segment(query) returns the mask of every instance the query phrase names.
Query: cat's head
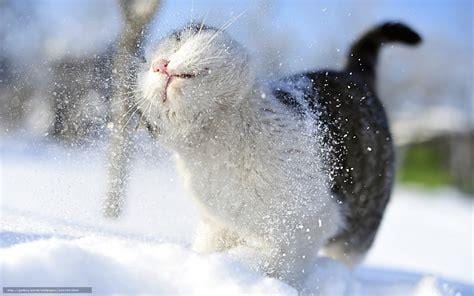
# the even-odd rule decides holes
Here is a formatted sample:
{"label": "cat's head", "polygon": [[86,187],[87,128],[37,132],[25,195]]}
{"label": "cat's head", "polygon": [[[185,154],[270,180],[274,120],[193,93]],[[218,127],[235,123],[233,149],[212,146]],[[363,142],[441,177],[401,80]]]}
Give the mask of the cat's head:
{"label": "cat's head", "polygon": [[161,40],[151,53],[145,71],[139,74],[138,83],[139,97],[139,106],[147,120],[153,122],[165,129],[182,128],[192,125],[205,125],[215,117],[216,112],[232,104],[238,104],[250,89],[253,82],[253,77],[246,50],[226,33],[220,30],[202,25],[191,24],[170,34]]}

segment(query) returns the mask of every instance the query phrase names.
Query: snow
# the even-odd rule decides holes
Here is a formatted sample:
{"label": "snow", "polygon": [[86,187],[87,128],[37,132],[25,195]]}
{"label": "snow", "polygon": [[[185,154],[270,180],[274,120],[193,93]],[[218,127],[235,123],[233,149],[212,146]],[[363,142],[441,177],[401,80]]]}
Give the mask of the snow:
{"label": "snow", "polygon": [[389,206],[380,234],[374,247],[366,260],[366,264],[409,270],[424,273],[428,272],[447,277],[473,283],[474,279],[473,235],[474,209],[472,197],[468,199],[458,192],[448,189],[432,191],[403,188],[397,188],[393,202]]}
{"label": "snow", "polygon": [[131,294],[139,291],[143,293],[188,294],[201,294],[208,292],[222,295],[225,291],[232,294],[245,293],[257,293],[287,294],[293,292],[292,288],[276,280],[259,276],[223,254],[215,254],[203,256],[198,255],[177,244],[140,242],[101,236],[89,236],[70,240],[56,238],[35,241],[2,250],[4,281],[12,286],[24,286],[26,278],[29,286],[40,286],[46,284],[54,286],[92,286],[94,293],[100,294],[113,293]]}
{"label": "snow", "polygon": [[[197,294],[214,295],[259,294],[297,295],[297,290],[280,281],[258,274],[238,258],[238,251],[202,255],[190,250],[196,220],[196,213],[188,193],[184,189],[167,154],[159,151],[158,156],[146,156],[135,159],[126,210],[118,221],[110,221],[101,217],[100,211],[106,183],[104,150],[102,146],[88,149],[63,148],[46,142],[0,139],[1,175],[0,265],[2,271],[0,281],[2,286],[91,286],[94,294]],[[397,187],[377,240],[363,265],[353,271],[336,261],[323,257],[314,262],[314,269],[305,271],[307,277],[303,287],[305,294],[334,295],[473,295],[473,200],[452,189],[430,191],[411,188]]]}

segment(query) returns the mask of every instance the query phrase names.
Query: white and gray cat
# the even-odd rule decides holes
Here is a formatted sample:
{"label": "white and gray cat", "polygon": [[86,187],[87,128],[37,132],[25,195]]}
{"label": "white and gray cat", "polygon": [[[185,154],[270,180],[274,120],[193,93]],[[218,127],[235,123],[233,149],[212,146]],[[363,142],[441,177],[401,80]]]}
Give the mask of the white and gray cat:
{"label": "white and gray cat", "polygon": [[343,71],[324,70],[293,75],[269,84],[257,82],[248,52],[222,30],[202,25],[190,24],[164,38],[155,48],[145,71],[139,74],[137,83],[140,96],[137,103],[148,128],[160,143],[176,153],[178,166],[194,196],[201,217],[194,248],[201,252],[221,251],[236,247],[248,249],[258,270],[291,283],[299,282],[303,272],[322,248],[330,255],[351,265],[359,261],[372,244],[389,198],[394,177],[394,153],[387,118],[375,91],[375,66],[380,47],[389,41],[415,45],[421,41],[419,35],[401,23],[385,23],[364,34],[351,48],[347,65]]}

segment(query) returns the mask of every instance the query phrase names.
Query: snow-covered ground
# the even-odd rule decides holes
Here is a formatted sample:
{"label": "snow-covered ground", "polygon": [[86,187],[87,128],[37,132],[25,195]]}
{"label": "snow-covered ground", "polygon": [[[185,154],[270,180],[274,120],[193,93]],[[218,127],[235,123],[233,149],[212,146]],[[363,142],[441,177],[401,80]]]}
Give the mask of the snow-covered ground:
{"label": "snow-covered ground", "polygon": [[[1,181],[0,259],[1,269],[0,282],[2,286],[91,286],[95,294],[197,294],[201,295],[262,294],[296,295],[297,290],[277,280],[257,274],[238,260],[232,253],[197,254],[189,250],[197,218],[189,197],[166,154],[156,158],[151,155],[140,157],[134,163],[127,205],[124,215],[117,221],[105,220],[100,214],[101,203],[105,190],[106,178],[103,148],[82,150],[62,148],[48,143],[0,139]],[[332,259],[322,258],[315,262],[315,269],[309,272],[305,292],[326,295],[474,295],[473,228],[474,200],[450,189],[432,191],[397,187],[376,242],[362,266],[352,271]]]}

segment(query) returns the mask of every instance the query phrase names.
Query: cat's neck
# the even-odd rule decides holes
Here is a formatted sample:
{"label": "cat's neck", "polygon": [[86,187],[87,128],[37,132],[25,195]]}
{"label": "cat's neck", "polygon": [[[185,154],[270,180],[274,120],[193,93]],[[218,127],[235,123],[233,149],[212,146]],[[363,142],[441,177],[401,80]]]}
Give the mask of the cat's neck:
{"label": "cat's neck", "polygon": [[200,133],[193,136],[196,140],[189,143],[189,145],[183,145],[178,149],[178,153],[192,158],[203,155],[216,153],[223,154],[229,154],[229,157],[235,157],[245,151],[252,151],[261,147],[260,143],[265,135],[265,125],[260,115],[263,102],[259,96],[262,88],[256,84],[253,88],[240,98],[229,100],[234,104],[227,104],[219,106],[219,111],[213,114],[213,119],[205,126],[195,132]]}

